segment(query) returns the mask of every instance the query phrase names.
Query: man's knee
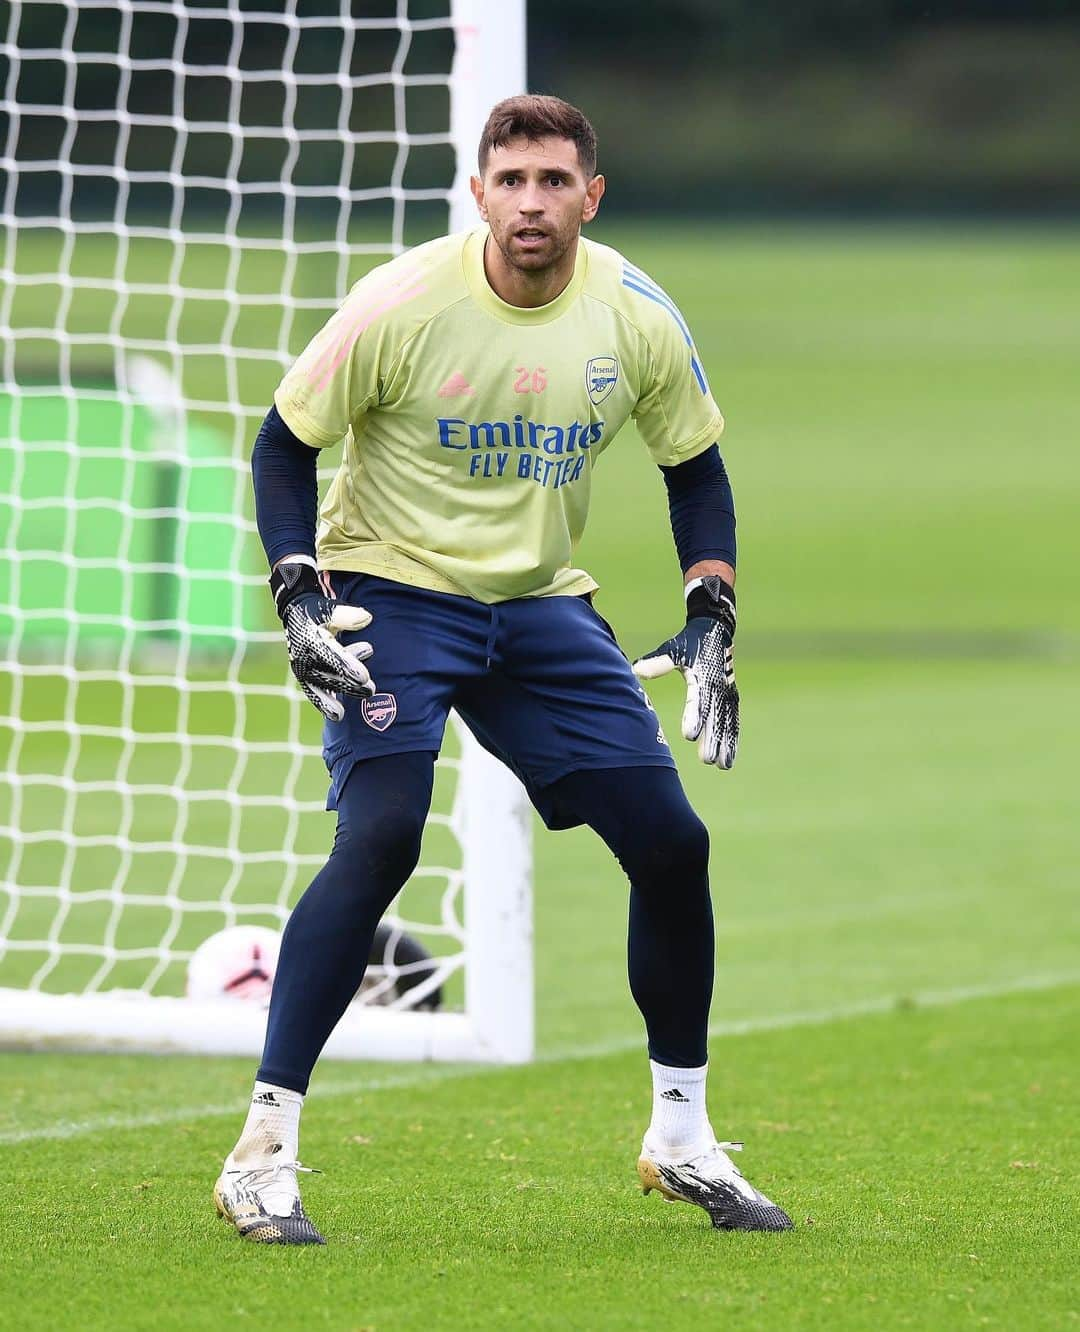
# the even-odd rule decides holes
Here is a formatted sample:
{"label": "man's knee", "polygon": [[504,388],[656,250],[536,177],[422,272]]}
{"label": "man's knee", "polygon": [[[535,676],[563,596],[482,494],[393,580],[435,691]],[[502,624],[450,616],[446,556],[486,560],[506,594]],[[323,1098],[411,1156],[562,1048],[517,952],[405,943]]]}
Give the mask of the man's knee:
{"label": "man's knee", "polygon": [[710,840],[707,826],[688,805],[674,826],[673,839],[676,846],[679,860],[694,871],[707,872],[710,847]]}
{"label": "man's knee", "polygon": [[419,860],[421,841],[430,800],[434,755],[425,752],[394,755],[355,764],[338,796],[338,823],[330,862],[352,881],[373,881],[383,886],[401,887]]}
{"label": "man's knee", "polygon": [[426,811],[399,807],[374,811],[347,819],[339,818],[331,858],[345,866],[354,877],[359,873],[373,876],[380,881],[396,881],[400,887],[418,863]]}
{"label": "man's knee", "polygon": [[707,874],[709,853],[709,835],[706,826],[687,804],[681,808],[668,811],[666,817],[650,822],[650,826],[642,829],[645,844],[643,849],[650,878],[658,878],[669,887],[677,888],[678,884],[701,879]]}
{"label": "man's knee", "polygon": [[678,892],[683,885],[706,881],[710,845],[708,831],[679,788],[645,808],[637,808],[625,823],[618,856],[631,880],[642,886],[658,886],[666,891]]}

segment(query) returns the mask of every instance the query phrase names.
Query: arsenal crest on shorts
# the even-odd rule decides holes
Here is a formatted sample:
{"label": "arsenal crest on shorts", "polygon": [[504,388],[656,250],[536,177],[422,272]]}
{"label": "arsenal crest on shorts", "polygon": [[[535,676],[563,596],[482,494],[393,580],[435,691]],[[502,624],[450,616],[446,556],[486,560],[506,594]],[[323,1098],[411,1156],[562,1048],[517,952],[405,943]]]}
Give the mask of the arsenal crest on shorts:
{"label": "arsenal crest on shorts", "polygon": [[613,356],[592,357],[586,364],[586,385],[591,402],[596,406],[605,399],[613,389],[617,381],[619,371],[617,359]]}
{"label": "arsenal crest on shorts", "polygon": [[369,698],[363,699],[361,703],[361,713],[366,724],[377,731],[382,732],[386,731],[395,720],[397,713],[397,705],[395,696],[391,693],[377,693]]}

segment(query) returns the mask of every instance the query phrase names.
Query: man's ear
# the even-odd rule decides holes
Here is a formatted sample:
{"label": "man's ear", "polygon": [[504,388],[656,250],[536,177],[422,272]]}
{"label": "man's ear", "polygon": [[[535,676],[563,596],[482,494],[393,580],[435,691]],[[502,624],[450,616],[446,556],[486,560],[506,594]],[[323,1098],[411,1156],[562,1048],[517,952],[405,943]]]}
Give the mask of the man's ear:
{"label": "man's ear", "polygon": [[473,196],[476,202],[479,214],[482,220],[487,221],[488,219],[486,206],[484,200],[484,186],[482,180],[478,177],[474,176],[470,176],[470,188]]}
{"label": "man's ear", "polygon": [[603,174],[596,174],[587,185],[585,200],[583,205],[582,222],[586,223],[592,220],[596,215],[606,187],[606,182]]}

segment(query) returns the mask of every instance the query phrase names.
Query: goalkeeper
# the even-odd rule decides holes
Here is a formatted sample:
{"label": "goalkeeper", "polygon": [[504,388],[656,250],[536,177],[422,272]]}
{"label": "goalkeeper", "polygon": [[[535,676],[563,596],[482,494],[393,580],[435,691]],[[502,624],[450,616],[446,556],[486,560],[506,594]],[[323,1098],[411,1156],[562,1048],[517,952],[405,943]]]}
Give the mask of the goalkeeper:
{"label": "goalkeeper", "polygon": [[[686,321],[656,282],[614,250],[580,238],[605,193],[592,127],[581,112],[555,97],[521,96],[497,104],[484,127],[473,188],[482,226],[417,248],[363,277],[282,380],[254,448],[253,468],[259,530],[271,568],[270,582],[299,686],[325,716],[324,747],[337,830],[330,858],[300,900],[284,932],[262,1059],[247,1120],[214,1190],[218,1209],[247,1238],[274,1243],[322,1243],[302,1207],[297,1184],[299,1115],[313,1065],[361,982],[376,925],[416,864],[447,714],[454,706],[480,743],[517,773],[548,828],[589,824],[608,845],[629,878],[629,980],[647,1030],[654,1103],[637,1167],[646,1190],[702,1206],[720,1229],[787,1229],[789,1217],[747,1182],[715,1136],[706,1111],[707,1029],[715,962],[706,829],[687,802],[668,745],[640,682],[678,669],[687,683],[682,729],[705,763],[731,768],[740,728],[731,649],[735,632],[735,523],[731,490],[716,444],[723,425]],[[597,585],[572,559],[584,527],[596,461],[631,416],[663,475],[685,587],[685,627],[631,668],[592,602]],[[317,452],[345,441],[342,461],[317,518]]]}

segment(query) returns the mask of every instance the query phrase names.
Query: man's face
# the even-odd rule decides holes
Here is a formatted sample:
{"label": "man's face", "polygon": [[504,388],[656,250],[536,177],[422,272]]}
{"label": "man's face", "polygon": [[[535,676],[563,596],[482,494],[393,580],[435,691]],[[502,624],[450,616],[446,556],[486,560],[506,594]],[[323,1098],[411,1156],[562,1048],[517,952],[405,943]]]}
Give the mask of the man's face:
{"label": "man's face", "polygon": [[536,140],[517,139],[490,152],[482,180],[473,176],[471,186],[483,219],[488,223],[493,239],[509,265],[521,271],[537,274],[558,264],[576,242],[582,224],[595,216],[604,188],[604,178],[598,175],[587,181],[580,164],[574,141],[551,136]]}

